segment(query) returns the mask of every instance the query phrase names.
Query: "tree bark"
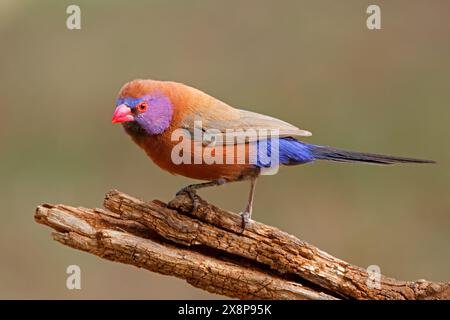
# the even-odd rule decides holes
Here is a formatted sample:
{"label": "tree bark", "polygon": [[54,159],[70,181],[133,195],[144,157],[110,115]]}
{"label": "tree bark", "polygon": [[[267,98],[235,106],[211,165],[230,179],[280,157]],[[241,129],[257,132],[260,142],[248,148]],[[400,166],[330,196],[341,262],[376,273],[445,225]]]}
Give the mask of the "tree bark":
{"label": "tree bark", "polygon": [[200,198],[200,206],[193,212],[190,198],[182,194],[167,204],[157,200],[146,202],[114,190],[105,195],[104,205],[107,210],[79,208],[63,205],[43,204],[36,209],[35,220],[54,229],[53,238],[62,244],[91,253],[103,258],[132,265],[163,274],[181,278],[194,286],[213,293],[240,299],[306,299],[310,300],[331,299],[450,299],[450,283],[431,282],[426,280],[410,281],[400,281],[377,274],[370,274],[364,269],[350,264],[332,256],[323,251],[276,228],[252,220],[242,231],[240,216],[216,207]]}

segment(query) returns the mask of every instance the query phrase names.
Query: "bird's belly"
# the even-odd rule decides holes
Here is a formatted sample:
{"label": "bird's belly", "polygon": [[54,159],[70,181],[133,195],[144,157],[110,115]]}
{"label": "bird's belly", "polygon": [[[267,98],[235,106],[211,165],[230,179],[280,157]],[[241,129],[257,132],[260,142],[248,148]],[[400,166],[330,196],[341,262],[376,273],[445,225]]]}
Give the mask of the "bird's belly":
{"label": "bird's belly", "polygon": [[[238,163],[237,158],[237,152],[235,152],[235,146],[222,146],[222,151],[223,157],[217,156],[215,162],[208,160],[207,155],[211,155],[211,151],[200,144],[195,146],[193,142],[189,151],[183,150],[189,154],[181,156],[179,152],[173,152],[176,147],[177,143],[160,137],[150,137],[138,143],[142,147],[148,156],[161,168],[173,174],[180,175],[195,179],[204,180],[214,180],[222,178],[232,181],[248,176],[257,175],[259,171],[258,167],[249,163]],[[231,152],[233,152],[234,157],[226,157]],[[214,150],[212,154],[215,155]]]}

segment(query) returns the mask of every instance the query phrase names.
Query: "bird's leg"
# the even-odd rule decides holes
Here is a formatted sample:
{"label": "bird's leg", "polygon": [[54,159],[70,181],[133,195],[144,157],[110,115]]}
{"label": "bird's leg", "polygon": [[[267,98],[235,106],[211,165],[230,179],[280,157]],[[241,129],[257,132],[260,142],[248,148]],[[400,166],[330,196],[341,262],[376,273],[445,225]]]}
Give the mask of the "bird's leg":
{"label": "bird's leg", "polygon": [[220,179],[214,180],[209,182],[194,184],[189,185],[185,187],[184,187],[177,192],[176,195],[177,196],[183,193],[187,193],[193,202],[193,206],[192,211],[196,210],[199,204],[198,196],[197,195],[196,190],[203,188],[222,185],[228,181],[220,177]]}
{"label": "bird's leg", "polygon": [[[208,187],[219,186],[231,182],[236,182],[246,180],[250,178],[247,176],[236,180],[227,180],[222,178],[208,182],[188,185],[179,190],[176,194],[177,196],[183,193],[187,193],[193,202],[193,207],[191,211],[195,211],[199,204],[198,196],[196,190]],[[241,216],[242,222],[241,224],[242,228],[242,233],[245,229],[245,227],[251,218],[255,190],[256,184],[257,176],[250,177],[251,182],[251,186],[248,200],[247,205],[245,211],[241,212]]]}
{"label": "bird's leg", "polygon": [[256,182],[256,177],[255,177],[251,179],[251,187],[250,191],[247,205],[245,211],[241,212],[242,224],[242,231],[246,230],[245,229],[246,224],[248,223],[251,218],[255,190]]}

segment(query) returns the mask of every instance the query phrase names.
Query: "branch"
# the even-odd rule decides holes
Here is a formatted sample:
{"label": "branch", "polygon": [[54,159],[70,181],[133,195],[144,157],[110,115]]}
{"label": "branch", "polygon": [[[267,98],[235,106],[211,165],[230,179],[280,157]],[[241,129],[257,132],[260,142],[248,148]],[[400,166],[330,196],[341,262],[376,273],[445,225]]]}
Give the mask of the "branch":
{"label": "branch", "polygon": [[371,288],[367,286],[369,275],[365,270],[336,258],[311,245],[273,227],[252,220],[242,233],[240,216],[216,207],[201,199],[197,210],[191,214],[192,202],[186,195],[180,195],[168,204],[159,201],[145,202],[118,191],[111,191],[105,196],[104,207],[109,210],[78,208],[62,205],[43,204],[36,209],[35,220],[54,229],[53,238],[62,244],[91,253],[103,258],[132,265],[163,274],[175,276],[184,279],[193,286],[218,294],[243,299],[450,299],[450,283],[440,283],[421,280],[413,282],[400,281],[380,275],[380,287]]}

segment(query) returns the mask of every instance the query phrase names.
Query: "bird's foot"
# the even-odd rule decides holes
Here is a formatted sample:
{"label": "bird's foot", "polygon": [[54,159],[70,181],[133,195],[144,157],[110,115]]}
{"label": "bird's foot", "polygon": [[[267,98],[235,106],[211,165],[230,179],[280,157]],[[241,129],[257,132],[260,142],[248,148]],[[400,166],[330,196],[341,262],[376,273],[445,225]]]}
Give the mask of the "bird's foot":
{"label": "bird's foot", "polygon": [[240,213],[242,223],[241,221],[241,224],[242,232],[244,231],[246,226],[249,222],[251,217],[251,213],[250,212],[246,210],[246,211]]}
{"label": "bird's foot", "polygon": [[195,212],[197,209],[199,205],[199,198],[196,192],[196,190],[188,186],[179,190],[176,194],[176,196],[178,196],[184,193],[185,193],[191,198],[192,202],[192,207],[191,212]]}

